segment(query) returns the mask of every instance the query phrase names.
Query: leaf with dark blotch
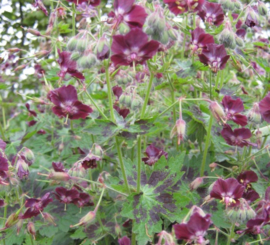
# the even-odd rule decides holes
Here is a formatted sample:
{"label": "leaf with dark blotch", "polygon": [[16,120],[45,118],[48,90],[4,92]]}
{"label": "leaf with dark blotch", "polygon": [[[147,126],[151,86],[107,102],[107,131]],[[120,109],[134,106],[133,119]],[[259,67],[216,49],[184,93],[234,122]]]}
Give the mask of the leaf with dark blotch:
{"label": "leaf with dark blotch", "polygon": [[[121,215],[134,220],[133,230],[137,235],[137,240],[139,245],[147,244],[147,242],[151,240],[149,236],[154,236],[154,234],[162,230],[162,221],[161,217],[167,217],[171,222],[180,221],[179,217],[183,217],[181,210],[189,203],[190,199],[187,197],[183,203],[175,193],[181,192],[180,187],[180,181],[183,174],[181,171],[182,164],[184,160],[185,154],[183,153],[174,158],[170,158],[168,163],[165,157],[161,157],[159,161],[153,166],[153,171],[148,179],[144,171],[142,174],[141,189],[141,193],[133,193],[127,197],[127,201],[124,203]],[[129,164],[125,164],[128,177],[135,185],[136,174],[136,167],[135,169],[129,161]]]}

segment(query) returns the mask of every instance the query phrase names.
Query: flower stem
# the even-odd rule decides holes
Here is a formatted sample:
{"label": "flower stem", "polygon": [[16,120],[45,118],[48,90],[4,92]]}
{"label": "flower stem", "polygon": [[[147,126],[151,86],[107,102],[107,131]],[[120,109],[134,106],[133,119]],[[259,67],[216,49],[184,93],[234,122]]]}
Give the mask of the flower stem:
{"label": "flower stem", "polygon": [[110,112],[110,116],[112,121],[115,122],[114,111],[113,106],[112,91],[110,80],[109,67],[109,60],[106,65],[106,79],[108,94],[109,104]]}
{"label": "flower stem", "polygon": [[76,25],[75,16],[76,12],[75,8],[75,4],[73,2],[72,7],[72,35],[75,36],[75,31],[76,33],[75,29]]}
{"label": "flower stem", "polygon": [[138,162],[137,177],[137,193],[141,192],[140,191],[141,177],[141,137],[142,136],[138,135],[137,140],[137,152]]}
{"label": "flower stem", "polygon": [[91,102],[98,111],[103,118],[107,120],[108,120],[107,116],[105,115],[95,102],[91,96],[88,92],[89,91],[85,90],[86,93]]}
{"label": "flower stem", "polygon": [[211,135],[211,131],[213,119],[213,117],[211,114],[210,118],[208,128],[206,141],[205,146],[203,157],[202,163],[201,165],[200,176],[202,177],[204,174],[206,159],[209,146]]}
{"label": "flower stem", "polygon": [[210,100],[212,100],[212,72],[213,71],[209,70],[209,76],[210,90],[209,92],[210,96]]}
{"label": "flower stem", "polygon": [[129,194],[130,192],[130,191],[128,183],[126,174],[124,166],[122,154],[119,141],[117,137],[117,135],[115,138],[116,144],[118,155],[120,165],[122,173],[124,180],[125,185],[128,192]]}
{"label": "flower stem", "polygon": [[106,188],[103,188],[101,193],[100,196],[99,200],[94,210],[94,212],[97,212],[98,209],[102,199],[105,189]]}
{"label": "flower stem", "polygon": [[148,61],[147,65],[148,63],[148,67],[150,71],[150,79],[148,85],[146,96],[144,102],[141,114],[141,118],[143,118],[145,113],[146,107],[148,103],[150,93],[151,89],[154,76],[153,72],[150,70],[150,66]]}
{"label": "flower stem", "polygon": [[232,237],[233,239],[234,233],[235,223],[233,223],[230,230],[230,233],[227,240],[227,245],[230,245],[231,243]]}

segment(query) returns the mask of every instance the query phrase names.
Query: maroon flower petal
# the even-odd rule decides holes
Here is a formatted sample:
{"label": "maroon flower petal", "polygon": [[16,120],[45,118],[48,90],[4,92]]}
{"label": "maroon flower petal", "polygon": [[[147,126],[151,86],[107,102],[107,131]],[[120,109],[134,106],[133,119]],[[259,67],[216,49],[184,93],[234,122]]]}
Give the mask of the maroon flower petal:
{"label": "maroon flower petal", "polygon": [[65,170],[63,164],[60,162],[52,162],[52,166],[55,172],[65,172]]}
{"label": "maroon flower petal", "polygon": [[130,245],[131,243],[130,239],[129,238],[125,236],[125,237],[120,238],[118,241],[119,245]]}
{"label": "maroon flower petal", "polygon": [[130,11],[133,5],[135,0],[115,0],[114,2],[114,6],[115,12],[116,10],[119,14],[123,14],[126,13]]}
{"label": "maroon flower petal", "polygon": [[147,17],[147,14],[145,10],[142,6],[136,5],[134,5],[129,13],[124,16],[124,20],[131,28],[135,27],[139,27],[141,28],[144,24]]}
{"label": "maroon flower petal", "polygon": [[68,101],[71,102],[76,101],[78,100],[77,93],[77,92],[74,86],[70,85],[66,86],[65,85],[57,89],[53,90],[48,93],[48,97],[52,103],[53,103],[56,105],[62,105],[60,104]]}
{"label": "maroon flower petal", "polygon": [[226,95],[223,97],[222,104],[225,109],[225,111],[228,111],[233,114],[236,113],[242,112],[244,109],[243,103],[241,99],[239,98],[235,99],[235,100],[231,98],[231,96]]}
{"label": "maroon flower petal", "polygon": [[177,224],[173,225],[173,230],[174,228],[175,235],[177,239],[188,240],[190,240],[192,237],[193,233],[191,233],[188,229],[187,224],[181,223],[183,224]]}
{"label": "maroon flower petal", "polygon": [[231,119],[237,124],[242,126],[246,126],[247,124],[248,119],[247,118],[245,115],[238,114],[234,114],[236,115],[233,115]]}
{"label": "maroon flower petal", "polygon": [[0,148],[3,152],[4,150],[5,152],[6,144],[1,138],[0,141]]}
{"label": "maroon flower petal", "polygon": [[125,40],[129,48],[135,48],[135,47],[139,49],[143,47],[148,41],[148,35],[145,33],[139,28],[134,28],[131,30],[125,36]]}
{"label": "maroon flower petal", "polygon": [[0,171],[8,171],[8,160],[4,157],[0,156]]}

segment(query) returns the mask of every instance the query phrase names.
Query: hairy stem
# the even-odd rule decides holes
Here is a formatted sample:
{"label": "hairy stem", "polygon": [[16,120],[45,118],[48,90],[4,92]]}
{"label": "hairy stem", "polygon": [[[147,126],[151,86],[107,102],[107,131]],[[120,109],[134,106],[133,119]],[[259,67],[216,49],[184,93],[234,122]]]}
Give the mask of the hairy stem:
{"label": "hairy stem", "polygon": [[141,192],[140,191],[141,177],[141,137],[142,136],[138,135],[137,140],[137,154],[138,160],[137,158],[138,163],[137,176],[137,193]]}

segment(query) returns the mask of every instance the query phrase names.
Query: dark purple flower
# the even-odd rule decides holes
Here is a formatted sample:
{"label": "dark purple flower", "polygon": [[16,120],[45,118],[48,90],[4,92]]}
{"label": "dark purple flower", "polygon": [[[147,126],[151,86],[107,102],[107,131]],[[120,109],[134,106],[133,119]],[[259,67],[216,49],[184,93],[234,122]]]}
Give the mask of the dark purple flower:
{"label": "dark purple flower", "polygon": [[127,108],[122,108],[121,110],[118,106],[114,105],[113,108],[117,111],[119,115],[123,117],[125,119],[130,112],[131,111]]}
{"label": "dark purple flower", "polygon": [[255,146],[251,142],[247,141],[252,135],[251,131],[249,129],[245,128],[239,128],[232,130],[230,126],[227,124],[225,124],[221,133],[222,136],[229,145],[238,146],[242,147],[245,146],[251,145]]}
{"label": "dark purple flower", "polygon": [[249,203],[251,203],[260,198],[259,194],[254,190],[252,189],[247,189],[249,190],[245,191],[242,197]]}
{"label": "dark purple flower", "polygon": [[5,206],[6,205],[3,199],[0,199],[0,208]]}
{"label": "dark purple flower", "polygon": [[77,65],[76,61],[72,60],[71,57],[71,53],[66,51],[60,52],[60,50],[58,50],[59,57],[58,62],[60,66],[60,71],[58,74],[58,76],[62,79],[64,79],[67,73],[73,77],[75,77],[81,80],[84,80],[85,78],[82,73],[77,70]]}
{"label": "dark purple flower", "polygon": [[223,105],[226,115],[226,119],[234,121],[235,123],[240,125],[243,126],[247,125],[247,117],[244,115],[238,114],[244,110],[244,108],[242,100],[239,98],[235,99],[235,100],[231,98],[231,96],[226,95],[223,97],[222,104]]}
{"label": "dark purple flower", "polygon": [[247,189],[251,188],[251,183],[254,183],[258,181],[258,177],[256,173],[255,172],[251,170],[247,170],[247,171],[242,172],[238,175],[237,179],[240,184],[244,185]]}
{"label": "dark purple flower", "polygon": [[8,171],[8,160],[4,157],[0,155],[0,171]]}
{"label": "dark purple flower", "polygon": [[224,202],[226,206],[237,203],[238,199],[242,197],[244,192],[245,188],[243,185],[239,184],[237,180],[233,178],[229,178],[225,180],[221,179],[218,179],[214,184],[212,189],[210,193],[210,196],[213,198],[219,199],[223,202]]}
{"label": "dark purple flower", "polygon": [[111,59],[115,66],[123,65],[126,66],[132,66],[133,62],[136,64],[143,64],[147,60],[152,58],[156,53],[159,47],[159,42],[153,40],[149,41],[147,34],[143,32],[140,28],[133,28],[130,32],[125,35],[117,35],[113,36],[112,51],[115,55],[112,55]]}
{"label": "dark purple flower", "polygon": [[203,48],[204,49],[205,49],[207,44],[215,43],[214,42],[214,38],[210,34],[206,34],[203,28],[197,27],[196,29],[191,32],[192,40],[190,47],[193,52],[201,53]]}
{"label": "dark purple flower", "polygon": [[227,55],[226,49],[225,49],[224,45],[210,44],[208,44],[206,49],[203,49],[201,54],[198,55],[201,62],[209,66],[212,71],[216,73],[219,70],[221,70],[225,68],[227,62],[230,57],[230,55]]}
{"label": "dark purple flower", "polygon": [[195,244],[204,244],[205,242],[204,236],[206,235],[206,232],[211,224],[212,223],[210,217],[212,216],[209,214],[205,214],[207,215],[203,216],[198,212],[194,212],[190,217],[189,221],[186,223],[177,224],[173,225],[173,230],[174,228],[176,238],[179,239],[184,240],[191,243],[193,240]]}
{"label": "dark purple flower", "polygon": [[123,92],[122,88],[119,86],[114,86],[112,89],[112,90],[114,94],[117,98],[119,101],[119,99]]}
{"label": "dark purple flower", "polygon": [[25,105],[30,115],[34,116],[35,118],[37,115],[38,114],[34,111],[29,109],[31,108],[30,107],[29,103],[26,103]]}
{"label": "dark purple flower", "polygon": [[99,161],[102,159],[98,156],[96,156],[90,153],[91,154],[89,154],[82,160],[82,164],[81,162],[83,168],[86,169],[90,169],[88,168],[92,169],[97,168],[97,161]]}
{"label": "dark purple flower", "polygon": [[54,199],[50,198],[50,194],[52,193],[48,192],[41,198],[40,199],[30,198],[25,201],[25,207],[27,208],[24,214],[19,218],[24,219],[25,219],[29,218],[34,217],[40,214],[43,210],[49,203],[53,201],[53,200]]}
{"label": "dark purple flower", "polygon": [[246,34],[246,30],[241,28],[236,30],[236,35],[242,38],[244,38]]}
{"label": "dark purple flower", "polygon": [[261,76],[265,75],[265,70],[259,66],[256,62],[250,61],[252,62],[250,62],[255,71],[260,75],[263,75]]}
{"label": "dark purple flower", "polygon": [[79,199],[79,192],[75,189],[67,190],[66,188],[62,187],[57,187],[54,194],[57,199],[62,203],[68,204],[73,202],[77,199]]}
{"label": "dark purple flower", "polygon": [[85,193],[79,193],[79,198],[74,200],[73,203],[79,207],[82,208],[80,207],[89,206],[93,206],[94,204],[91,200],[91,198],[89,194]]}
{"label": "dark purple flower", "polygon": [[141,28],[146,20],[147,14],[144,8],[138,5],[134,4],[135,0],[115,0],[114,3],[114,12],[109,13],[109,17],[113,17],[114,19],[114,28],[117,28],[120,23],[124,22],[130,26],[128,27],[134,28],[132,27],[137,27]]}
{"label": "dark purple flower", "polygon": [[69,2],[76,4],[76,5],[84,3],[87,3],[95,7],[96,6],[98,6],[100,4],[101,0],[66,0]]}
{"label": "dark purple flower", "polygon": [[52,109],[53,113],[60,117],[60,118],[69,116],[67,117],[70,119],[77,119],[81,118],[85,119],[93,110],[88,106],[79,101],[78,102],[77,92],[74,86],[70,85],[66,86],[65,85],[57,89],[50,91],[47,96],[51,102],[55,105]]}
{"label": "dark purple flower", "polygon": [[237,231],[238,234],[240,234],[244,232],[245,233],[250,233],[254,235],[257,235],[261,233],[262,232],[262,228],[265,224],[265,219],[261,218],[253,218],[255,219],[251,219],[247,222],[246,226],[248,227],[245,230],[241,231]]}
{"label": "dark purple flower", "polygon": [[201,9],[198,14],[202,19],[211,25],[214,24],[214,25],[218,26],[222,24],[224,20],[224,14],[221,4],[209,2],[207,0],[203,5]]}
{"label": "dark purple flower", "polygon": [[259,103],[260,112],[263,118],[266,122],[270,123],[270,91]]}
{"label": "dark purple flower", "polygon": [[0,148],[3,152],[4,150],[5,152],[6,144],[0,137]]}
{"label": "dark purple flower", "polygon": [[148,156],[141,159],[146,163],[144,164],[146,164],[150,166],[154,165],[161,157],[163,154],[167,160],[168,154],[168,153],[162,150],[155,147],[153,143],[146,148],[145,155],[147,155]]}
{"label": "dark purple flower", "polygon": [[164,3],[168,5],[169,10],[176,15],[181,14],[182,14],[188,11],[193,12],[199,11],[201,8],[204,2],[204,0],[187,0],[164,0]]}
{"label": "dark purple flower", "polygon": [[123,237],[119,239],[118,240],[119,245],[130,245],[131,243],[130,239],[126,236],[124,237]]}
{"label": "dark purple flower", "polygon": [[27,121],[27,125],[30,127],[34,126],[37,122],[36,120],[32,120],[28,122]]}
{"label": "dark purple flower", "polygon": [[60,162],[52,162],[52,166],[55,172],[65,172],[65,169],[62,163]]}

